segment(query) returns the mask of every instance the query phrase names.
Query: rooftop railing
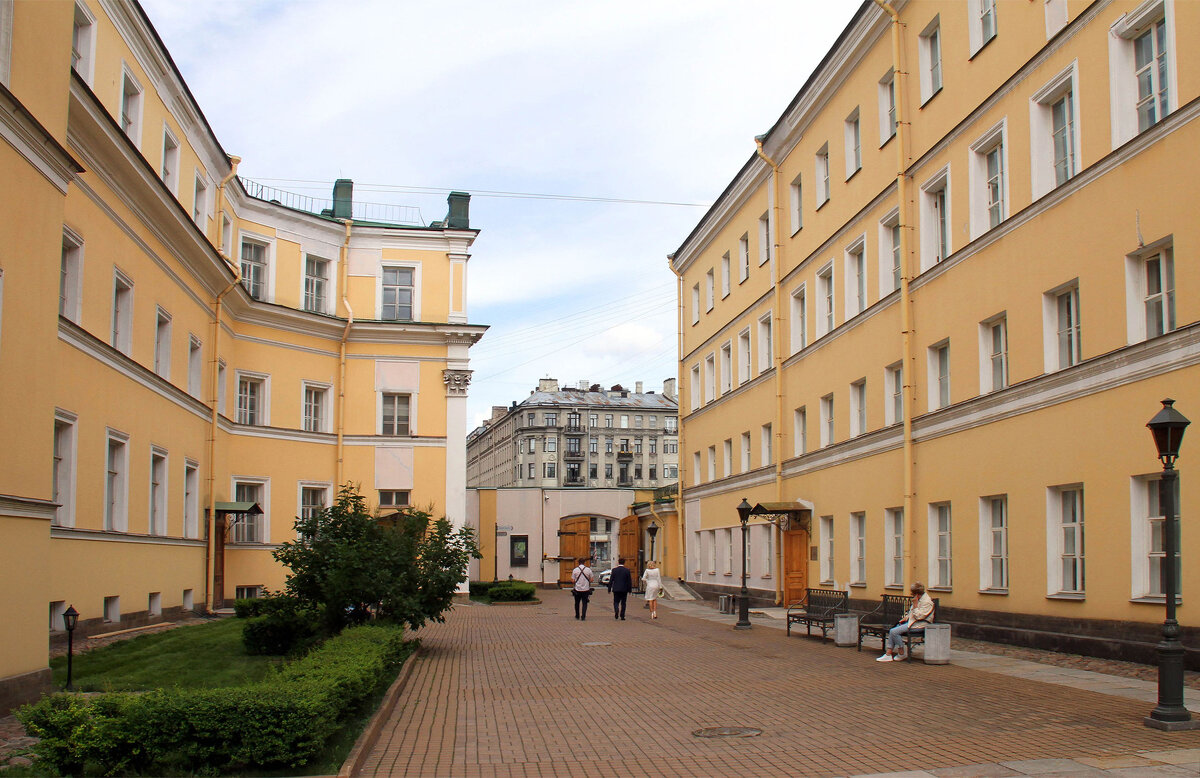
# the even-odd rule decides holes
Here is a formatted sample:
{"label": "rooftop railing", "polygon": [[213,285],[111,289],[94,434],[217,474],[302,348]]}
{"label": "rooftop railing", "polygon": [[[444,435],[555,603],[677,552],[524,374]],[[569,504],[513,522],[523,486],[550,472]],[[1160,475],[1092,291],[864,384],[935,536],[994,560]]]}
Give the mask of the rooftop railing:
{"label": "rooftop railing", "polygon": [[[333,199],[317,198],[271,187],[238,175],[243,188],[249,196],[289,208],[320,215],[325,211],[333,211]],[[355,201],[352,205],[352,218],[358,220],[412,226],[426,226],[419,207]]]}

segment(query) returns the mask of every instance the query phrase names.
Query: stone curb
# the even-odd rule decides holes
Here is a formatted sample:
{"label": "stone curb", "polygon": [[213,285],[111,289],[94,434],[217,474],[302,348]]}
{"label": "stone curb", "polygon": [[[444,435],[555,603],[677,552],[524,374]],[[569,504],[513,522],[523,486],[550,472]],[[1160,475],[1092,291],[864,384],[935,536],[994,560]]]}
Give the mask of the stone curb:
{"label": "stone curb", "polygon": [[407,658],[398,676],[388,689],[379,707],[357,740],[337,774],[337,778],[351,778],[360,772],[364,762],[377,743],[381,731],[388,721],[412,672],[416,659],[423,651],[419,645]]}

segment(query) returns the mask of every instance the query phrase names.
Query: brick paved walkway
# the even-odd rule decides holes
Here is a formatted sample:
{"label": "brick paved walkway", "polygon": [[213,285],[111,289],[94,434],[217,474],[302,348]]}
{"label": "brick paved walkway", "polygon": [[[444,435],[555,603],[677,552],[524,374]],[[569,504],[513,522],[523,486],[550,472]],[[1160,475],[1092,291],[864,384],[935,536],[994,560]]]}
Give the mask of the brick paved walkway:
{"label": "brick paved walkway", "polygon": [[[633,599],[628,622],[613,621],[600,591],[586,623],[574,620],[568,592],[546,592],[539,607],[459,606],[446,619],[421,631],[423,648],[397,706],[360,773],[367,776],[704,776],[847,775],[912,771],[905,775],[990,776],[1041,774],[1200,775],[1200,732],[1164,733],[1144,728],[1145,702],[957,666],[875,663],[875,652],[856,651],[758,626],[747,631],[662,608],[656,622]],[[760,737],[703,739],[691,735],[697,729],[722,726],[761,728]]]}

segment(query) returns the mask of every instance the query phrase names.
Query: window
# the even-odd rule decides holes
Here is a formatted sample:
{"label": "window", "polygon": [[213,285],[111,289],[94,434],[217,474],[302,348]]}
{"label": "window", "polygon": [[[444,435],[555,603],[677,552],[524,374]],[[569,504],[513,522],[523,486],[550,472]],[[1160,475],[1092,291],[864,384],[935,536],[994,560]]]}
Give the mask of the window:
{"label": "window", "polygon": [[700,366],[701,365],[697,364],[692,366],[690,373],[690,408],[694,411],[702,405],[703,401]]}
{"label": "window", "polygon": [[972,56],[977,52],[987,43],[996,36],[997,31],[996,8],[996,0],[968,0],[969,34],[970,51]]}
{"label": "window", "polygon": [[265,425],[269,423],[267,416],[267,380],[265,376],[243,374],[239,370],[238,375],[237,420],[239,424],[252,425]]}
{"label": "window", "polygon": [[233,220],[228,211],[222,211],[221,216],[220,251],[223,255],[228,256],[231,252],[233,234],[232,230],[233,226]]}
{"label": "window", "polygon": [[[598,477],[598,463],[589,463],[589,468],[588,475],[589,479],[596,480]],[[655,468],[651,467],[651,478],[653,478],[653,472]]]}
{"label": "window", "polygon": [[305,271],[303,295],[304,299],[304,309],[311,312],[328,313],[328,305],[327,292],[330,261],[307,254],[305,262]]}
{"label": "window", "polygon": [[772,314],[768,313],[758,320],[759,349],[758,368],[760,374],[772,368],[773,361],[772,322]]}
{"label": "window", "polygon": [[804,284],[792,291],[791,300],[791,314],[790,319],[791,331],[790,338],[793,354],[801,350],[807,346],[808,335],[807,324],[807,309],[806,288]]}
{"label": "window", "polygon": [[226,366],[223,360],[218,360],[217,389],[216,387],[218,410],[223,415],[226,411],[226,382],[225,380]]}
{"label": "window", "polygon": [[900,288],[902,269],[901,236],[898,209],[893,209],[879,224],[879,295],[883,297]]}
{"label": "window", "polygon": [[862,435],[867,431],[866,418],[866,379],[864,378],[850,385],[850,433],[851,437]]}
{"label": "window", "polygon": [[748,472],[751,468],[751,439],[750,432],[742,432],[740,440],[741,448],[741,472]]}
{"label": "window", "polygon": [[1166,54],[1166,26],[1164,20],[1158,20],[1134,38],[1134,73],[1138,87],[1137,103],[1138,131],[1145,131],[1162,119],[1169,111],[1169,96]]}
{"label": "window", "polygon": [[[1132,597],[1164,599],[1165,593],[1166,554],[1165,549],[1165,516],[1162,503],[1162,480],[1157,476],[1132,478],[1131,489],[1131,542],[1133,577]],[[1181,550],[1178,533],[1181,524],[1176,522],[1176,582],[1181,581]],[[1179,495],[1179,479],[1174,479],[1174,512],[1178,520],[1180,504]]]}
{"label": "window", "polygon": [[120,596],[105,596],[103,599],[103,620],[107,623],[117,623],[121,621]]}
{"label": "window", "polygon": [[266,299],[267,287],[267,260],[268,248],[265,244],[243,238],[241,245],[241,269],[243,285],[253,299],[260,300]]}
{"label": "window", "polygon": [[739,333],[738,339],[739,377],[739,384],[747,383],[751,376],[751,347],[750,332],[748,328]]}
{"label": "window", "polygon": [[790,206],[791,228],[793,235],[803,227],[803,195],[802,174],[798,174],[791,183],[789,188],[790,196]]}
{"label": "window", "polygon": [[691,292],[692,312],[692,324],[694,325],[699,323],[700,317],[700,304],[701,300],[700,293],[700,288],[699,284],[694,284]]}
{"label": "window", "polygon": [[385,266],[382,270],[381,293],[381,319],[387,321],[410,321],[414,319],[414,268],[408,267]]}
{"label": "window", "polygon": [[1047,493],[1047,523],[1049,556],[1051,568],[1048,572],[1048,594],[1083,595],[1085,587],[1084,494],[1082,485],[1052,487]]}
{"label": "window", "polygon": [[328,486],[308,486],[302,485],[300,489],[300,518],[309,520],[317,518],[327,506]]}
{"label": "window", "polygon": [[734,544],[733,537],[733,529],[726,529],[724,532],[724,549],[726,553],[725,558],[725,573],[730,576],[733,571],[733,548]]}
{"label": "window", "polygon": [[759,252],[758,263],[760,266],[766,263],[771,257],[772,253],[770,219],[769,212],[761,215],[758,220],[758,242]]}
{"label": "window", "polygon": [[865,251],[865,239],[861,237],[845,250],[846,308],[846,315],[847,319],[864,311],[867,306],[867,290]]}
{"label": "window", "polygon": [[605,428],[612,428],[614,419],[613,414],[605,414]]}
{"label": "window", "polygon": [[823,447],[831,445],[835,442],[834,428],[834,394],[829,394],[821,398],[820,403],[821,420],[820,433],[820,445]]}
{"label": "window", "polygon": [[1005,122],[1001,121],[971,146],[971,165],[969,170],[971,199],[970,208],[970,232],[972,239],[999,225],[1008,216],[1008,203],[1006,133]]}
{"label": "window", "polygon": [[162,612],[161,597],[161,592],[152,592],[148,594],[148,614],[153,617],[157,616],[161,616]]}
{"label": "window", "polygon": [[[701,455],[699,451],[695,451],[693,454],[693,461],[692,465],[693,475],[693,485],[697,485],[701,483]],[[624,480],[626,471],[625,466],[622,464],[621,475],[621,479]]]}
{"label": "window", "polygon": [[140,146],[142,102],[142,89],[127,67],[122,74],[122,89],[120,103],[120,128],[136,146]]}
{"label": "window", "polygon": [[311,432],[324,432],[328,431],[329,414],[327,410],[329,390],[327,386],[302,382],[303,402],[303,430]]}
{"label": "window", "polygon": [[721,262],[721,294],[722,300],[730,294],[730,287],[731,261],[729,252],[725,252],[722,257]]}
{"label": "window", "polygon": [[799,456],[807,453],[807,415],[806,406],[795,409],[793,421],[794,423],[794,455]]}
{"label": "window", "polygon": [[706,274],[705,283],[705,301],[706,311],[712,311],[714,306],[715,290],[715,278],[713,269],[709,269]]}
{"label": "window", "polygon": [[1081,333],[1078,284],[1077,279],[1061,287],[1046,293],[1043,297],[1044,338],[1045,354],[1045,372],[1051,372],[1075,365],[1081,360],[1081,348],[1080,339]]}
{"label": "window", "polygon": [[773,539],[773,526],[767,525],[763,527],[763,577],[770,577],[773,573],[774,562]]}
{"label": "window", "polygon": [[528,471],[527,478],[531,480],[536,479],[536,464],[531,462],[532,463],[528,463]]}
{"label": "window", "polygon": [[902,587],[904,580],[904,513],[902,508],[890,508],[885,511],[886,550],[885,555],[885,586],[892,587]]}
{"label": "window", "polygon": [[67,605],[66,601],[51,601],[49,604],[49,632],[60,632],[65,631],[64,619],[63,618]]}
{"label": "window", "polygon": [[52,523],[57,526],[71,527],[75,525],[76,444],[76,425],[77,417],[64,411],[56,411],[54,420],[52,494],[52,501],[58,504]]}
{"label": "window", "polygon": [[235,599],[259,599],[262,595],[262,586],[237,586],[235,589]]}
{"label": "window", "polygon": [[182,593],[182,607],[184,611],[192,611],[194,608],[194,589],[184,589]]}
{"label": "window", "polygon": [[[613,478],[613,464],[605,464],[605,478],[609,480]],[[530,465],[531,471],[531,478],[532,476],[532,472],[533,464]]]}
{"label": "window", "polygon": [[878,89],[879,103],[879,141],[881,146],[887,142],[896,135],[897,126],[895,76],[894,71],[889,69],[884,78],[880,80]]}
{"label": "window", "polygon": [[706,357],[704,365],[704,400],[705,404],[715,401],[716,396],[716,359],[715,355],[711,354]]}
{"label": "window", "polygon": [[929,393],[928,402],[930,411],[946,407],[951,403],[950,384],[950,343],[946,341],[928,348],[928,373]]}
{"label": "window", "polygon": [[79,324],[81,312],[81,289],[83,253],[83,241],[73,232],[64,227],[61,258],[59,293],[59,315]]}
{"label": "window", "polygon": [[1068,23],[1068,15],[1067,0],[1045,0],[1044,13],[1045,17],[1046,37],[1048,41],[1051,38]]}
{"label": "window", "polygon": [[739,283],[746,281],[749,276],[750,265],[749,254],[749,244],[748,233],[744,233],[739,239],[738,245],[739,263]]}
{"label": "window", "polygon": [[920,71],[920,98],[922,106],[942,89],[942,68],[939,17],[935,16],[932,20],[920,34],[918,55]]}
{"label": "window", "polygon": [[170,379],[171,333],[171,317],[164,309],[158,308],[156,318],[154,361],[154,372],[165,379]]}
{"label": "window", "polygon": [[1036,199],[1065,183],[1079,171],[1078,150],[1080,146],[1080,130],[1077,118],[1076,91],[1077,81],[1075,62],[1054,77],[1030,99],[1031,181],[1032,196]]}
{"label": "window", "polygon": [[188,393],[195,397],[200,397],[202,389],[202,375],[203,367],[202,342],[194,335],[189,335],[188,368]]}
{"label": "window", "polygon": [[728,477],[733,474],[733,450],[732,439],[726,439],[723,443],[723,477]]}
{"label": "window", "polygon": [[95,20],[88,8],[79,2],[75,2],[72,37],[72,67],[87,84],[91,87],[94,62],[95,30]]}
{"label": "window", "polygon": [[614,446],[613,445],[614,441],[612,437],[606,437],[605,442],[605,454],[612,454],[614,450]]}
{"label": "window", "polygon": [[[256,543],[265,542],[266,538],[265,514],[245,513],[230,515],[231,529],[231,540],[236,543]],[[257,504],[264,512],[267,508],[264,496],[266,485],[265,481],[234,481],[235,502],[251,502]]]}
{"label": "window", "polygon": [[557,436],[548,436],[543,441],[543,451],[547,453],[552,453],[557,451]]}
{"label": "window", "polygon": [[664,432],[667,434],[673,434],[677,431],[678,419],[674,416],[669,416],[664,418]]}
{"label": "window", "polygon": [[[410,505],[410,492],[407,490],[381,490],[379,493],[379,505],[381,509],[399,509]],[[533,477],[532,463],[530,466],[530,477]]]}
{"label": "window", "polygon": [[193,210],[192,217],[194,222],[204,230],[208,207],[207,202],[207,185],[203,177],[198,172],[194,179],[193,202]]}
{"label": "window", "polygon": [[830,200],[830,170],[828,144],[826,142],[816,154],[815,159],[815,179],[817,188],[816,195],[818,209]]}
{"label": "window", "polygon": [[381,398],[382,404],[382,422],[380,434],[386,436],[407,436],[411,434],[410,423],[410,412],[411,396],[407,394],[384,393]]}
{"label": "window", "polygon": [[833,266],[831,262],[817,272],[817,292],[819,309],[817,317],[817,337],[830,333],[834,328],[834,289]]}
{"label": "window", "polygon": [[155,448],[151,451],[150,470],[150,476],[149,535],[167,535],[167,503],[168,485],[167,481],[168,473],[167,456],[165,452]]}
{"label": "window", "polygon": [[717,462],[716,445],[712,446],[709,446],[707,450],[708,460],[708,481],[714,481],[717,477]]}
{"label": "window", "polygon": [[862,167],[861,142],[861,126],[858,106],[847,118],[844,123],[844,131],[846,180],[850,179]]}
{"label": "window", "polygon": [[720,374],[720,389],[722,394],[728,394],[732,389],[732,342],[727,342],[721,347],[720,354],[719,370]]}
{"label": "window", "polygon": [[742,570],[748,577],[751,573],[752,565],[751,542],[753,535],[753,531],[749,531],[741,534],[742,542]]}
{"label": "window", "polygon": [[185,461],[184,476],[183,525],[183,536],[187,538],[196,538],[200,537],[199,528],[199,467],[197,463],[190,461]]}
{"label": "window", "polygon": [[1164,245],[1160,243],[1145,251],[1126,257],[1127,299],[1128,303],[1127,322],[1128,338],[1130,343],[1137,342],[1173,331],[1176,327],[1174,277],[1173,248],[1170,242]]}
{"label": "window", "polygon": [[1008,386],[1008,345],[1006,316],[1002,314],[980,323],[980,394],[1002,390]]}
{"label": "window", "polygon": [[885,389],[886,393],[885,408],[885,423],[890,425],[902,422],[904,417],[904,401],[903,368],[902,362],[897,362],[885,368]]}
{"label": "window", "polygon": [[588,418],[589,418],[588,426],[594,428],[599,426],[599,415],[595,413],[590,413]]}
{"label": "window", "polygon": [[131,355],[132,343],[133,282],[119,270],[114,270],[114,276],[111,333],[111,345],[119,351],[127,355]]}
{"label": "window", "polygon": [[948,589],[953,586],[951,519],[951,506],[949,502],[929,505],[929,578],[932,587]]}
{"label": "window", "polygon": [[765,466],[773,463],[773,436],[771,424],[766,424],[761,426],[760,432],[761,446],[761,465]]}
{"label": "window", "polygon": [[819,573],[822,584],[832,584],[834,575],[834,549],[833,516],[821,516],[819,520],[820,531],[819,540],[820,545],[819,562]]}
{"label": "window", "polygon": [[980,502],[980,589],[986,591],[1008,591],[1008,529],[1007,498],[1006,494],[982,498]]}
{"label": "window", "polygon": [[164,125],[162,149],[162,162],[160,174],[166,188],[173,194],[177,193],[179,177],[179,144],[169,129]]}
{"label": "window", "polygon": [[510,566],[515,567],[527,567],[529,564],[529,539],[528,535],[510,535],[509,543],[510,547]]}
{"label": "window", "polygon": [[1112,109],[1112,144],[1114,149],[1133,137],[1160,122],[1173,108],[1172,99],[1177,92],[1174,41],[1175,37],[1173,3],[1168,0],[1159,0],[1154,2],[1144,2],[1117,20],[1109,37],[1111,103]]}
{"label": "window", "polygon": [[921,228],[922,270],[927,270],[948,257],[952,250],[951,241],[951,223],[949,190],[950,184],[948,167],[942,170],[921,187]]}
{"label": "window", "polygon": [[107,439],[105,497],[104,530],[124,532],[128,530],[128,517],[127,504],[128,488],[127,484],[128,472],[127,436],[109,429]]}
{"label": "window", "polygon": [[598,454],[598,438],[592,436],[589,440],[589,453],[594,454]]}
{"label": "window", "polygon": [[865,548],[866,544],[865,531],[865,513],[861,512],[850,513],[850,583],[864,585],[866,581],[866,569]]}

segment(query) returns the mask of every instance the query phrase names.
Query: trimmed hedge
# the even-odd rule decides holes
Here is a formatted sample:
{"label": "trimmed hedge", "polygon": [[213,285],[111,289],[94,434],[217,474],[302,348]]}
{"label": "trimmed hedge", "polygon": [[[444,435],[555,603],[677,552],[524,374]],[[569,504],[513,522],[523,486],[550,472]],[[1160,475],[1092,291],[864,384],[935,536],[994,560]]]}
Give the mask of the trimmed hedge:
{"label": "trimmed hedge", "polygon": [[469,595],[473,597],[488,597],[490,589],[498,582],[486,581],[469,581]]}
{"label": "trimmed hedge", "polygon": [[64,775],[196,774],[211,775],[254,769],[296,768],[315,758],[354,707],[368,698],[381,683],[388,680],[405,650],[402,630],[395,627],[367,626],[349,629],[260,683],[224,689],[160,689],[141,694],[108,694],[91,697],[57,694],[17,711],[29,734],[41,738],[34,752]]}
{"label": "trimmed hedge", "polygon": [[501,601],[505,602],[514,601],[526,601],[534,599],[536,588],[534,584],[521,581],[503,581],[497,583],[490,588],[488,595],[493,602]]}

